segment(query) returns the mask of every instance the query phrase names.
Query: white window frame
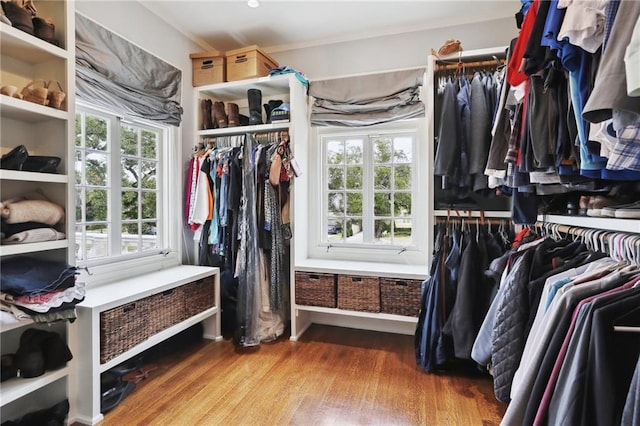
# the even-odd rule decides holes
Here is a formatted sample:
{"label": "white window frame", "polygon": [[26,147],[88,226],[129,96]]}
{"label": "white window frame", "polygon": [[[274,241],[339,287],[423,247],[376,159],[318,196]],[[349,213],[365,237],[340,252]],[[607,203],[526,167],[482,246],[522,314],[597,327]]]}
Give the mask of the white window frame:
{"label": "white window frame", "polygon": [[[121,217],[119,209],[110,208],[107,220],[111,224],[110,247],[111,256],[77,261],[77,265],[83,272],[83,280],[89,284],[98,284],[178,265],[181,258],[179,226],[174,225],[179,222],[180,207],[179,196],[179,175],[177,141],[179,137],[179,128],[125,116],[81,102],[77,102],[76,113],[84,113],[103,118],[110,121],[109,135],[119,135],[120,123],[131,124],[159,133],[164,140],[158,150],[158,158],[161,170],[158,174],[156,183],[158,202],[157,214],[159,247],[152,250],[127,254],[120,254]],[[113,143],[117,138],[112,139],[109,151],[108,192],[108,205],[119,203],[121,195],[120,178],[120,146]],[[76,192],[76,183],[73,177],[73,185],[69,185],[74,200]],[[75,162],[76,145],[74,145],[73,161]]]}
{"label": "white window frame", "polygon": [[[428,192],[426,188],[428,163],[426,159],[428,151],[426,143],[425,119],[412,119],[362,128],[317,127],[312,129],[310,141],[310,170],[309,195],[310,211],[320,213],[309,215],[307,238],[308,259],[324,259],[339,262],[370,262],[396,264],[425,265],[428,261],[428,237],[431,233],[428,229]],[[329,242],[326,238],[327,187],[326,182],[327,176],[326,151],[322,141],[324,137],[331,136],[403,134],[401,133],[415,133],[412,164],[412,217],[413,221],[412,242],[410,246],[386,245],[377,243],[369,244],[356,244]],[[373,183],[363,183],[364,191],[373,192]],[[372,163],[373,158],[367,158],[363,160]]]}

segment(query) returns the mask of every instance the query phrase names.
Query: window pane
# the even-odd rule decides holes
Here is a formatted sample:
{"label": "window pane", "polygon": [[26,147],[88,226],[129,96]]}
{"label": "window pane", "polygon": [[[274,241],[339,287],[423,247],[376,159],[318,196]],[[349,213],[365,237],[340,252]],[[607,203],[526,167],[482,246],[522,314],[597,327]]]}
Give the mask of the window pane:
{"label": "window pane", "polygon": [[411,219],[396,219],[394,222],[394,244],[406,246],[412,244],[412,223]]}
{"label": "window pane", "polygon": [[152,249],[158,247],[157,226],[157,222],[142,222],[142,250]]}
{"label": "window pane", "polygon": [[122,216],[122,220],[138,220],[138,193],[134,191],[123,191],[121,194]]}
{"label": "window pane", "polygon": [[374,143],[374,163],[391,163],[391,141],[383,139],[376,139]]}
{"label": "window pane", "polygon": [[375,193],[374,196],[374,216],[389,216],[391,213],[391,193]]}
{"label": "window pane", "polygon": [[362,193],[347,193],[347,215],[353,216],[354,215],[361,215],[363,210],[362,207]]}
{"label": "window pane", "polygon": [[107,205],[107,191],[100,189],[88,189],[86,192],[86,219],[88,222],[95,221],[106,221],[108,217]]}
{"label": "window pane", "polygon": [[109,248],[109,243],[108,226],[105,224],[96,224],[92,225],[87,225],[86,238],[86,259],[105,257],[109,256],[108,246]]}
{"label": "window pane", "polygon": [[412,160],[412,137],[398,137],[394,139],[394,163],[410,163]]}
{"label": "window pane", "polygon": [[411,193],[394,193],[394,216],[411,216]]}
{"label": "window pane", "polygon": [[82,208],[84,205],[83,198],[84,194],[84,190],[81,188],[77,188],[76,190],[75,207],[76,205],[75,211],[76,209],[76,221],[78,222],[82,222],[83,220],[82,212]]}
{"label": "window pane", "polygon": [[76,135],[75,140],[75,144],[77,147],[82,146],[82,115],[80,114],[76,114],[75,123],[75,133]]}
{"label": "window pane", "polygon": [[391,166],[374,166],[375,171],[374,184],[375,189],[391,189]]}
{"label": "window pane", "polygon": [[85,143],[85,147],[91,149],[103,151],[108,151],[107,135],[108,121],[97,117],[86,115]]}
{"label": "window pane", "polygon": [[121,239],[122,243],[121,254],[133,253],[139,251],[139,227],[137,223],[122,224]]}
{"label": "window pane", "polygon": [[343,239],[343,221],[338,218],[329,218],[327,224],[327,239],[330,241],[335,241]]}
{"label": "window pane", "polygon": [[411,165],[402,165],[394,167],[394,172],[395,174],[394,179],[395,189],[402,190],[411,189]]}
{"label": "window pane", "polygon": [[158,163],[154,161],[142,161],[142,175],[141,188],[146,189],[156,189],[157,185],[157,169]]}
{"label": "window pane", "polygon": [[347,222],[347,230],[346,235],[349,242],[354,243],[352,242],[362,243],[363,241],[362,223],[362,219],[349,219]]}
{"label": "window pane", "polygon": [[363,185],[363,170],[361,166],[349,166],[347,168],[346,189],[362,189]]}
{"label": "window pane", "polygon": [[342,193],[328,193],[328,202],[327,204],[329,212],[335,215],[344,215],[344,197]]}
{"label": "window pane", "polygon": [[158,158],[157,148],[158,134],[147,130],[142,130],[141,135],[142,151],[141,155],[145,158],[154,159]]}
{"label": "window pane", "polygon": [[391,221],[387,219],[382,220],[375,220],[374,229],[374,235],[375,239],[374,242],[379,243],[384,243],[386,244],[391,243]]}
{"label": "window pane", "polygon": [[344,189],[344,169],[341,167],[330,167],[328,170],[328,177],[329,175],[328,184],[328,189],[333,190],[337,190]]}
{"label": "window pane", "polygon": [[152,219],[157,218],[157,214],[156,193],[154,192],[142,192],[142,219]]}
{"label": "window pane", "polygon": [[139,163],[137,159],[123,159],[121,171],[121,179],[123,187],[136,188],[138,187],[138,182],[140,174],[140,170]]}
{"label": "window pane", "polygon": [[363,141],[358,139],[353,140],[346,140],[346,164],[363,164]]}
{"label": "window pane", "polygon": [[83,151],[76,151],[75,154],[75,161],[74,165],[75,173],[75,184],[80,185],[84,184],[82,176],[82,170],[84,162],[83,160],[82,162],[82,157]]}
{"label": "window pane", "polygon": [[342,141],[328,141],[327,144],[327,160],[328,164],[344,164],[344,147]]}
{"label": "window pane", "polygon": [[87,184],[95,186],[108,186],[107,183],[108,179],[107,170],[108,160],[106,155],[93,152],[89,152],[86,156],[85,169]]}
{"label": "window pane", "polygon": [[126,125],[121,125],[121,153],[124,155],[138,155],[138,134],[137,129]]}

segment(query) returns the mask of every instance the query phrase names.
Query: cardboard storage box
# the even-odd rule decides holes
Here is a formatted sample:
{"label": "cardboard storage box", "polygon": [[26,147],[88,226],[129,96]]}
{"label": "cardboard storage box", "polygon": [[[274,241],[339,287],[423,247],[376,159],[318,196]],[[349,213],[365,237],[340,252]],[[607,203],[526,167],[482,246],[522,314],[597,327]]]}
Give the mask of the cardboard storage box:
{"label": "cardboard storage box", "polygon": [[192,61],[193,70],[192,83],[194,87],[215,83],[221,83],[227,81],[226,76],[225,58],[223,52],[213,51],[208,52],[196,53],[189,54]]}
{"label": "cardboard storage box", "polygon": [[263,52],[255,45],[247,47],[226,52],[226,59],[227,77],[228,81],[232,81],[267,76],[272,68],[278,68],[277,62]]}

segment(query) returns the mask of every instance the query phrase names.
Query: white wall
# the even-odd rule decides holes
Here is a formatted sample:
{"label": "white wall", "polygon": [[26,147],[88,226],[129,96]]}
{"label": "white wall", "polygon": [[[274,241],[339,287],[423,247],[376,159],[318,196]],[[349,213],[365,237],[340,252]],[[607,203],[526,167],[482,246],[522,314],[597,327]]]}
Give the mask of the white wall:
{"label": "white wall", "polygon": [[[181,137],[182,178],[180,200],[182,207],[183,189],[185,184],[186,168],[196,140],[195,131],[197,111],[194,111],[195,102],[192,84],[192,67],[189,53],[202,51],[201,47],[152,13],[138,2],[132,1],[94,0],[76,0],[76,11],[86,16],[119,35],[176,67],[182,70],[182,90],[181,103],[184,111],[182,124],[180,129]],[[195,263],[193,250],[192,233],[181,223],[185,240],[182,249],[184,263]],[[180,207],[180,214],[182,219],[184,209]]]}
{"label": "white wall", "polygon": [[373,38],[368,39],[293,50],[269,53],[281,66],[288,65],[303,73],[310,79],[315,79],[419,66],[425,66],[431,48],[437,51],[447,39],[454,38],[461,41],[464,50],[482,49],[508,45],[512,38],[516,37],[518,32],[514,17],[477,23]]}

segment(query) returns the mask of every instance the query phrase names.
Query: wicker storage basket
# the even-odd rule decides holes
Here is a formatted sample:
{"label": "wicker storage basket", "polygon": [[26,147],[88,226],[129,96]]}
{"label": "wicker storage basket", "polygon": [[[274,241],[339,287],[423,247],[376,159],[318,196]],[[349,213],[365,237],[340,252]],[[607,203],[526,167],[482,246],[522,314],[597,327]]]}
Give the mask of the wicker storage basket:
{"label": "wicker storage basket", "polygon": [[380,278],[380,286],[381,312],[385,313],[416,317],[419,315],[421,298],[421,291],[422,281],[416,280],[406,280],[386,278]]}
{"label": "wicker storage basket", "polygon": [[185,285],[181,287],[183,297],[185,304],[185,313],[187,318],[197,314],[215,306],[215,284],[214,277],[207,277]]}
{"label": "wicker storage basket", "polygon": [[146,298],[146,302],[149,310],[147,322],[150,336],[162,331],[186,319],[186,315],[185,300],[182,291],[178,288],[173,288]]}
{"label": "wicker storage basket", "polygon": [[150,336],[148,323],[149,307],[148,298],[144,298],[100,313],[100,363],[103,364],[128,350],[134,346],[146,340]]}
{"label": "wicker storage basket", "polygon": [[332,274],[325,274],[302,272],[295,272],[295,303],[299,305],[318,306],[332,308],[336,308],[336,277]]}
{"label": "wicker storage basket", "polygon": [[338,309],[373,312],[380,312],[380,292],[379,279],[375,277],[370,277],[346,275],[338,275]]}

